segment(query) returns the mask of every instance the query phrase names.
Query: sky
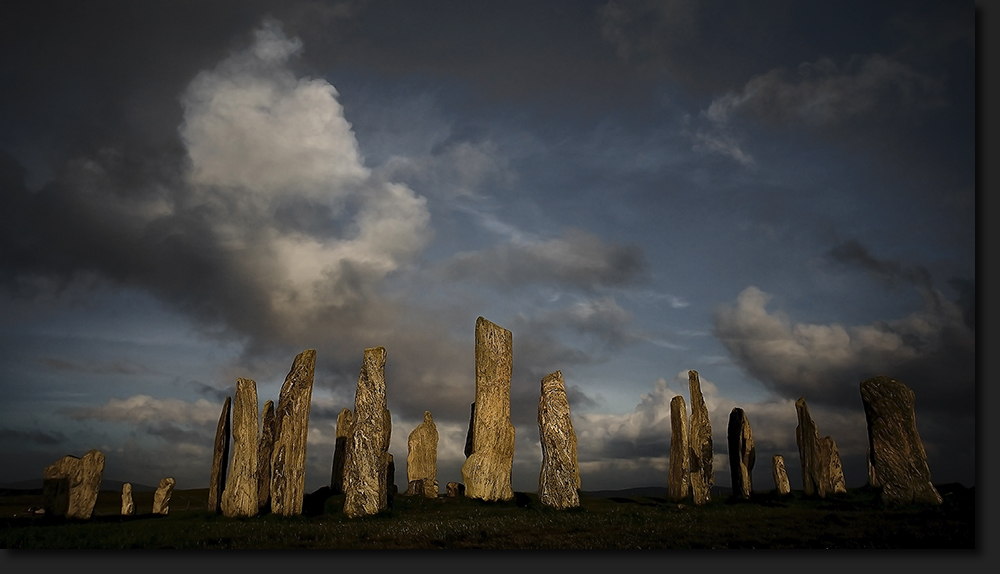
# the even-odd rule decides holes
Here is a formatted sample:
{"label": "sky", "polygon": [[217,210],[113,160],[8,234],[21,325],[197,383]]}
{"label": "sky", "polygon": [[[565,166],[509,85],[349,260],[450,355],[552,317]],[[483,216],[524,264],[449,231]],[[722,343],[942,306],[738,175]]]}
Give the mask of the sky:
{"label": "sky", "polygon": [[513,489],[537,492],[541,455],[537,418],[541,378],[561,370],[571,405],[583,491],[666,485],[670,445],[669,401],[680,393],[690,409],[688,370],[698,371],[713,427],[716,485],[730,485],[726,427],[733,407],[746,411],[756,445],[755,490],[772,490],[771,457],[781,453],[793,488],[801,488],[794,402],[804,397],[821,434],[836,440],[848,488],[866,484],[866,424],[859,388],[864,379],[887,374],[914,389],[916,421],[934,482],[975,485],[977,440],[976,281],[976,5],[954,1],[805,3],[788,1],[425,1],[6,2],[0,10],[0,419],[0,483],[39,478],[46,464],[98,447],[106,456],[105,478],[149,485],[171,475],[181,490],[208,486],[216,423],[240,376],[256,381],[260,411],[279,391],[297,353],[317,350],[307,449],[306,491],[329,484],[338,412],[352,409],[364,349],[383,345],[396,486],[406,490],[407,435],[431,412],[439,433],[438,482],[459,482],[475,386],[474,330],[480,316],[513,332],[511,420],[515,428]]}

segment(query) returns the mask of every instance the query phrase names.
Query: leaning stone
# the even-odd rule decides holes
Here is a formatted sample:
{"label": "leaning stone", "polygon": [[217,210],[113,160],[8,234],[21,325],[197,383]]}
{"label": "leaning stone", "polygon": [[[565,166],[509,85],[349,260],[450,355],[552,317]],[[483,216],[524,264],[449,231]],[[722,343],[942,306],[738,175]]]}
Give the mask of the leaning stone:
{"label": "leaning stone", "polygon": [[514,499],[514,494],[511,485],[515,430],[510,421],[510,395],[512,364],[512,335],[510,331],[479,317],[476,324],[475,346],[476,354],[476,388],[473,436],[473,451],[462,466],[462,474],[467,497],[489,501]]}
{"label": "leaning stone", "polygon": [[407,474],[408,488],[405,494],[410,495],[417,494],[414,483],[420,481],[419,494],[432,498],[436,498],[438,494],[437,465],[438,432],[430,411],[425,411],[423,421],[415,427],[408,437]]}
{"label": "leaning stone", "polygon": [[47,516],[64,516],[68,518],[90,519],[95,506],[102,478],[105,461],[104,455],[96,449],[91,449],[81,459],[68,454],[43,470],[43,497],[45,512]]}
{"label": "leaning stone", "polygon": [[784,460],[782,455],[777,454],[772,457],[772,470],[775,487],[779,495],[783,496],[790,493],[790,486],[785,467]]}
{"label": "leaning stone", "polygon": [[353,424],[353,417],[352,412],[345,407],[338,415],[336,430],[336,438],[331,477],[331,482],[330,487],[333,494],[344,494],[344,466],[346,455],[347,440],[350,434],[351,428]]}
{"label": "leaning stone", "polygon": [[465,490],[464,484],[457,482],[448,482],[446,488],[447,496],[452,498],[464,496]]}
{"label": "leaning stone", "polygon": [[903,383],[886,376],[878,376],[861,382],[860,389],[867,422],[870,472],[875,478],[873,483],[881,488],[881,500],[887,504],[905,504],[914,503],[936,505],[942,504],[943,499],[932,483],[925,450],[917,429],[915,413],[915,393]]}
{"label": "leaning stone", "polygon": [[132,485],[127,482],[122,485],[122,490],[121,499],[122,503],[121,510],[121,514],[128,516],[134,515],[135,511],[135,507],[132,495]]}
{"label": "leaning stone", "polygon": [[214,445],[208,496],[208,511],[217,513],[221,512],[221,505],[223,492],[226,482],[226,477],[229,459],[230,438],[231,430],[230,414],[232,397],[227,396],[218,422]]}
{"label": "leaning stone", "polygon": [[169,477],[161,479],[154,495],[152,512],[155,514],[167,515],[169,511],[169,503],[175,484],[175,480]]}
{"label": "leaning stone", "polygon": [[732,410],[729,420],[728,431],[729,462],[731,471],[731,481],[733,495],[746,499],[750,499],[753,491],[752,478],[752,473],[755,463],[755,448],[751,428],[747,417],[743,409],[737,407]]}
{"label": "leaning stone", "polygon": [[690,476],[689,459],[688,426],[685,402],[682,395],[677,395],[672,398],[670,405],[671,431],[671,440],[668,481],[668,498],[676,502],[688,498],[690,494]]}
{"label": "leaning stone", "polygon": [[835,494],[844,494],[847,492],[845,479],[843,473],[842,463],[836,443],[832,437],[828,436],[822,439],[825,444],[823,448],[824,452],[829,453],[828,463],[828,469],[825,474],[828,476],[827,492]]}
{"label": "leaning stone", "polygon": [[384,367],[386,360],[386,351],[384,347],[366,349],[356,392],[353,427],[347,441],[344,484],[345,496],[343,511],[350,518],[373,515],[388,508],[388,491],[387,478],[390,455],[388,451],[391,434],[391,417],[387,407]]}
{"label": "leaning stone", "polygon": [[689,430],[689,448],[690,480],[693,502],[697,505],[702,505],[711,501],[711,490],[714,485],[712,428],[707,407],[701,390],[699,376],[697,371],[689,370],[689,387],[692,411]]}
{"label": "leaning stone", "polygon": [[259,487],[257,479],[258,463],[257,456],[259,447],[258,434],[258,404],[255,380],[240,377],[237,381],[232,415],[233,437],[233,456],[225,490],[223,494],[222,507],[223,515],[229,517],[249,517],[258,515],[258,493]]}
{"label": "leaning stone", "polygon": [[258,513],[269,510],[271,497],[272,460],[275,438],[275,413],[273,400],[269,400],[265,403],[261,428],[261,435],[258,442],[257,459],[257,497]]}
{"label": "leaning stone", "polygon": [[574,508],[580,505],[578,490],[581,484],[577,458],[577,441],[570,414],[570,407],[566,393],[561,371],[557,371],[542,378],[538,414],[538,420],[542,457],[538,494],[540,502],[544,505],[559,509]]}
{"label": "leaning stone", "polygon": [[[279,393],[279,399],[275,412],[275,449],[283,452],[280,469],[278,465],[277,451],[272,455],[271,513],[289,516],[301,514],[305,487],[306,453],[310,409],[316,357],[316,350],[308,349],[296,356]],[[284,483],[282,488],[277,488],[275,483],[280,480]]]}

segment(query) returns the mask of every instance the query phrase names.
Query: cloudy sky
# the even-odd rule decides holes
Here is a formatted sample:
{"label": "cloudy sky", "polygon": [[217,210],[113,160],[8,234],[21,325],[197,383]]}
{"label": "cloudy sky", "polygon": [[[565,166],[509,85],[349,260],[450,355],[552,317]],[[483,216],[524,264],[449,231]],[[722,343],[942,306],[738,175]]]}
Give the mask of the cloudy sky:
{"label": "cloudy sky", "polygon": [[397,485],[406,488],[406,437],[430,410],[439,430],[438,481],[459,481],[474,383],[474,324],[480,315],[513,332],[512,421],[516,430],[514,489],[536,492],[541,461],[537,417],[541,378],[560,369],[568,388],[584,490],[667,484],[671,397],[687,394],[687,370],[699,371],[714,430],[716,483],[730,485],[725,430],[733,407],[746,410],[757,447],[756,489],[772,489],[770,456],[782,453],[794,488],[801,488],[794,402],[804,396],[821,433],[837,440],[849,487],[864,485],[866,433],[859,383],[881,373],[903,381],[916,392],[916,414],[934,482],[976,483],[975,13],[972,2],[640,1],[218,1],[208,2],[8,2],[0,15],[0,366],[0,483],[35,478],[55,459],[99,447],[107,457],[105,477],[151,485],[172,475],[180,488],[207,487],[216,421],[239,376],[256,380],[260,407],[276,396],[297,352],[318,350],[308,444],[307,490],[329,484],[338,412],[353,405],[364,348],[384,346]]}

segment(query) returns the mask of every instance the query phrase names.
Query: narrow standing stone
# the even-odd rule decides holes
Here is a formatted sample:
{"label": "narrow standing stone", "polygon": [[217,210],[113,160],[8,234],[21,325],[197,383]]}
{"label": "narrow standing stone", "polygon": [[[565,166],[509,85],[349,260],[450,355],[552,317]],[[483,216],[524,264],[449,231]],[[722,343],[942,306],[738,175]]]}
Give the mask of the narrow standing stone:
{"label": "narrow standing stone", "polygon": [[175,484],[175,480],[169,477],[161,479],[155,492],[154,497],[152,511],[155,514],[167,515],[169,511],[169,503]]}
{"label": "narrow standing stone", "polygon": [[688,427],[686,405],[682,395],[677,395],[672,398],[670,405],[671,431],[671,440],[668,483],[668,498],[676,502],[688,498],[690,494],[690,471],[689,460]]}
{"label": "narrow standing stone", "polygon": [[344,488],[345,492],[344,513],[351,518],[375,514],[388,508],[388,494],[387,475],[391,456],[388,451],[391,435],[391,415],[387,408],[386,389],[384,374],[386,351],[384,347],[366,349],[357,387],[354,414],[354,422],[347,443],[346,451]]}
{"label": "narrow standing stone", "polygon": [[835,494],[844,494],[847,492],[842,465],[837,444],[831,436],[827,436],[820,440],[824,441],[823,452],[828,454],[827,464],[829,469],[826,473],[828,477],[827,492]]}
{"label": "narrow standing stone", "polygon": [[217,430],[214,445],[208,496],[208,511],[217,513],[221,512],[221,504],[223,491],[226,483],[226,477],[229,459],[230,438],[231,430],[230,414],[232,397],[227,396],[217,425]]}
{"label": "narrow standing stone", "polygon": [[714,484],[712,428],[707,407],[701,390],[699,376],[697,371],[689,370],[689,387],[691,402],[691,419],[689,431],[689,448],[690,482],[694,505],[703,505],[711,501],[711,490]]}
{"label": "narrow standing stone", "polygon": [[336,430],[336,440],[333,461],[330,487],[333,494],[344,494],[344,467],[346,456],[347,441],[353,425],[353,415],[350,409],[344,408],[338,415]]}
{"label": "narrow standing stone", "polygon": [[127,516],[135,515],[135,507],[132,495],[132,485],[127,482],[122,485],[122,490],[121,499],[122,501],[121,514]]}
{"label": "narrow standing stone", "polygon": [[752,473],[755,463],[755,448],[751,428],[746,414],[743,409],[737,407],[732,410],[729,420],[728,431],[729,462],[731,471],[732,494],[745,499],[750,499],[753,491],[752,478]]}
{"label": "narrow standing stone", "polygon": [[[408,488],[406,495],[416,495],[418,487],[421,495],[432,498],[437,498],[439,487],[437,479],[437,462],[438,432],[430,411],[425,411],[423,421],[415,427],[408,438],[407,473]],[[414,484],[419,482],[419,487]]]}
{"label": "narrow standing stone", "polygon": [[803,489],[804,494],[808,496],[816,495],[825,499],[829,482],[829,446],[824,450],[824,444],[819,437],[818,428],[812,418],[804,397],[800,397],[795,404],[798,420],[798,424],[796,428],[796,439],[802,471]]}
{"label": "narrow standing stone", "polygon": [[43,498],[46,515],[90,520],[95,506],[102,478],[105,461],[104,455],[96,449],[91,449],[81,459],[68,454],[43,470]]}
{"label": "narrow standing stone", "polygon": [[511,500],[514,496],[511,484],[515,431],[510,421],[510,393],[512,366],[512,335],[510,331],[479,317],[476,324],[475,346],[476,354],[476,391],[473,436],[473,451],[462,466],[462,473],[467,497],[489,501],[498,500]]}
{"label": "narrow standing stone", "polygon": [[[275,451],[272,456],[271,512],[287,516],[301,515],[305,488],[306,452],[310,408],[316,357],[316,351],[308,348],[296,357],[279,393],[279,400],[275,412]],[[276,486],[279,481],[283,483],[281,487]],[[282,453],[279,461],[278,452]]]}
{"label": "narrow standing stone", "polygon": [[475,401],[470,406],[470,419],[464,452],[467,459],[473,453],[474,440],[475,418]]}
{"label": "narrow standing stone", "polygon": [[790,486],[785,467],[783,456],[779,454],[774,454],[772,460],[772,472],[776,490],[777,490],[778,494],[783,496],[790,493]]}
{"label": "narrow standing stone", "polygon": [[271,399],[265,402],[260,438],[258,443],[257,458],[257,495],[258,513],[269,510],[271,497],[272,460],[275,438],[275,415],[274,404]]}
{"label": "narrow standing stone", "polygon": [[557,371],[542,378],[538,415],[538,420],[542,457],[538,494],[540,502],[544,505],[559,509],[574,508],[580,505],[578,490],[581,486],[577,455],[577,440],[571,419],[570,410],[561,371]]}
{"label": "narrow standing stone", "polygon": [[233,454],[231,467],[223,495],[222,508],[223,515],[229,517],[248,517],[255,516],[259,513],[258,496],[259,485],[257,479],[258,463],[257,457],[259,448],[258,431],[258,402],[255,380],[240,377],[237,381],[232,415],[233,437]]}

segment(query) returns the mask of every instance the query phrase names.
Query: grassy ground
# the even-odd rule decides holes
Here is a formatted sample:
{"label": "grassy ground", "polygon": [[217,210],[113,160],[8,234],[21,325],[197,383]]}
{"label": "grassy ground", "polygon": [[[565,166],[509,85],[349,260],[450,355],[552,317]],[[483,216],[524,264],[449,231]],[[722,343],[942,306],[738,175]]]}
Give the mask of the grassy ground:
{"label": "grassy ground", "polygon": [[93,518],[87,522],[24,514],[28,508],[42,505],[40,491],[9,491],[0,494],[0,548],[56,548],[315,549],[720,549],[727,548],[794,549],[813,548],[976,549],[974,490],[955,485],[941,485],[946,503],[939,507],[882,507],[874,490],[858,489],[824,499],[804,497],[800,490],[780,499],[772,494],[759,494],[749,501],[715,500],[701,507],[645,496],[598,497],[582,494],[580,508],[558,511],[541,505],[534,493],[519,493],[515,501],[490,503],[464,498],[394,496],[390,509],[375,516],[351,519],[342,514],[343,495],[328,497],[316,492],[307,499],[307,514],[293,517],[266,515],[245,519],[231,519],[206,511],[207,490],[174,491],[168,516],[151,515],[152,493],[134,493],[137,516],[120,517],[120,492],[101,492]]}

